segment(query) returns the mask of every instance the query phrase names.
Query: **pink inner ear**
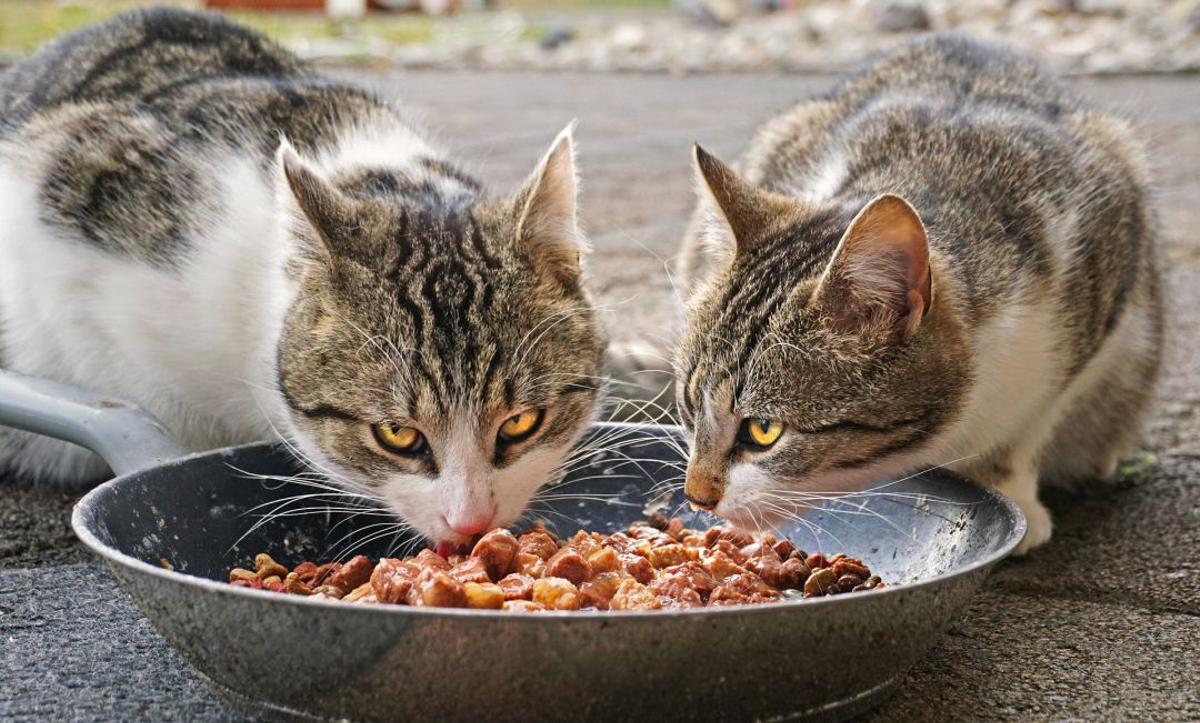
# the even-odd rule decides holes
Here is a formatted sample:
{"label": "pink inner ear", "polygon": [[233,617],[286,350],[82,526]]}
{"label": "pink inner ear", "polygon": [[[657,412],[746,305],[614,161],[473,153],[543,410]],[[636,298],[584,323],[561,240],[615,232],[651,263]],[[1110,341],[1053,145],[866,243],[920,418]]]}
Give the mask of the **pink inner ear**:
{"label": "pink inner ear", "polygon": [[915,332],[931,305],[932,284],[925,230],[915,210],[899,196],[884,194],[866,205],[850,224],[831,264],[830,276],[846,286],[840,301],[858,308],[842,310],[846,319],[853,320],[870,319],[887,312],[898,314],[897,325],[906,336]]}

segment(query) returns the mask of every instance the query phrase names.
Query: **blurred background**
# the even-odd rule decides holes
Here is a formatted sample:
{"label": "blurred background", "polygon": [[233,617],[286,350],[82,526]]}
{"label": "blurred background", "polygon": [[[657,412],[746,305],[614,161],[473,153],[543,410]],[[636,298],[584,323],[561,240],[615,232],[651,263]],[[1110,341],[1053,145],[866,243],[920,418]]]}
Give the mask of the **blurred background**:
{"label": "blurred background", "polygon": [[[671,263],[694,206],[690,145],[694,139],[725,159],[735,159],[761,124],[802,98],[828,90],[833,74],[867,55],[930,30],[958,29],[1025,47],[1065,74],[1085,96],[1134,120],[1151,152],[1172,319],[1167,363],[1141,453],[1122,468],[1121,480],[1076,496],[1059,492],[1046,497],[1056,519],[1055,539],[1044,551],[996,571],[972,607],[872,720],[1164,720],[1200,720],[1194,660],[1200,638],[1200,184],[1200,0],[382,0],[173,0],[175,6],[216,9],[329,66],[325,74],[368,85],[426,122],[459,160],[498,194],[518,187],[554,135],[573,118],[579,119],[582,216],[595,252],[588,258],[588,280],[613,340],[671,343],[680,305]],[[165,645],[72,534],[68,523],[75,495],[0,476],[0,720],[244,719],[212,694]],[[0,67],[57,35],[141,4],[132,0],[0,0]],[[666,374],[646,377],[647,389],[662,384]],[[631,411],[613,402],[614,418]]]}
{"label": "blurred background", "polygon": [[[167,0],[167,4],[219,10],[271,35],[305,57],[322,61],[410,68],[623,71],[682,73],[717,71],[775,71],[826,72],[839,70],[907,35],[930,30],[957,29],[1004,40],[1036,52],[1058,70],[1070,73],[1127,73],[1195,71],[1200,69],[1200,0]],[[57,34],[145,3],[128,0],[0,0],[0,63],[12,61]]]}

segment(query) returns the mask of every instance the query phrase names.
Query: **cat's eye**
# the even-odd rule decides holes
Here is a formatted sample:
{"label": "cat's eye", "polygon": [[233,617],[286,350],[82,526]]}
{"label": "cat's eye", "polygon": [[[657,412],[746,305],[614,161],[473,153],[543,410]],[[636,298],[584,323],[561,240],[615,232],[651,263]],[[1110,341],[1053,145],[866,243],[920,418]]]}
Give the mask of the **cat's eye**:
{"label": "cat's eye", "polygon": [[771,447],[780,437],[784,430],[784,425],[778,421],[762,418],[747,418],[743,422],[739,431],[739,441],[753,447],[765,449]]}
{"label": "cat's eye", "polygon": [[426,441],[424,435],[418,430],[412,427],[398,425],[390,422],[383,422],[372,425],[374,435],[380,445],[389,451],[401,454],[418,454],[424,451],[426,447]]}
{"label": "cat's eye", "polygon": [[511,443],[523,440],[533,434],[541,424],[544,410],[538,409],[529,409],[508,418],[501,424],[498,433],[500,440],[506,443]]}

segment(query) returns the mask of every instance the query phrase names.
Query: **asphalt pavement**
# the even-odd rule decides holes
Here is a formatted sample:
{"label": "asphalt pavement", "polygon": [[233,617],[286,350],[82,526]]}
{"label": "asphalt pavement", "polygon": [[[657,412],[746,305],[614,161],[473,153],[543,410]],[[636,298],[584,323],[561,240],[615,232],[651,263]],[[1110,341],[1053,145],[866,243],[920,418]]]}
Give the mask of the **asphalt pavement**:
{"label": "asphalt pavement", "polygon": [[[1200,79],[1194,76],[1144,76],[1079,81],[1089,96],[1134,118],[1152,147],[1172,310],[1168,360],[1141,454],[1131,460],[1119,480],[1046,495],[1057,525],[1053,541],[1026,559],[1003,563],[963,615],[951,624],[928,658],[913,669],[897,694],[870,716],[875,720],[948,719],[1200,719],[1200,332]],[[589,262],[590,280],[616,339],[670,335],[677,315],[669,264],[692,205],[689,143],[698,140],[720,155],[734,157],[761,122],[830,82],[823,77],[759,75],[676,77],[671,76],[343,71],[410,105],[452,150],[499,190],[515,189],[562,126],[578,117],[583,213],[595,250]],[[104,570],[75,541],[67,525],[73,494],[35,489],[21,480],[0,480],[0,720],[118,719],[193,720],[245,719],[245,714],[219,699],[154,632]]]}

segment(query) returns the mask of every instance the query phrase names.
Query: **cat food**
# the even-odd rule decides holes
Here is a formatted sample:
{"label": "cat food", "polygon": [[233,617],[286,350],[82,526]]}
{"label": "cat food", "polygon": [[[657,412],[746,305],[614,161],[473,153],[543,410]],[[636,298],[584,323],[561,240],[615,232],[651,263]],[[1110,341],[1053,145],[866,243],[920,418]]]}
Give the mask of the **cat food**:
{"label": "cat food", "polygon": [[860,560],[840,554],[827,558],[820,553],[808,554],[789,541],[769,534],[755,536],[729,527],[715,527],[703,532],[687,528],[680,519],[657,515],[612,535],[583,531],[563,540],[538,527],[518,535],[501,527],[480,537],[469,553],[444,557],[428,549],[405,559],[383,558],[374,564],[365,556],[320,565],[306,560],[290,571],[263,552],[254,558],[254,569],[236,568],[228,573],[231,585],[359,603],[376,603],[531,612],[554,610],[649,610],[766,603],[799,596],[816,597],[885,587],[884,583]]}

